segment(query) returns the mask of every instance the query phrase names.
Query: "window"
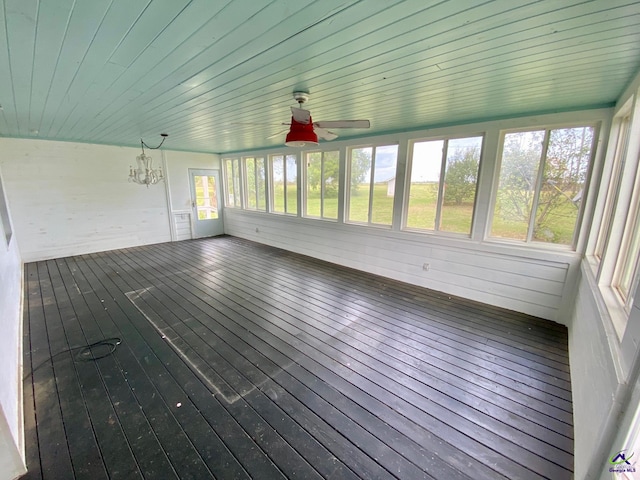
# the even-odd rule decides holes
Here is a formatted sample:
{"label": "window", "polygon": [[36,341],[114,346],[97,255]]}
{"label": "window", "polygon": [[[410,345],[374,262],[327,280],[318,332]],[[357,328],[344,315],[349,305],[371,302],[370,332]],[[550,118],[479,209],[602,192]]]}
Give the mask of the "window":
{"label": "window", "polygon": [[271,193],[270,198],[272,203],[271,208],[272,212],[291,214],[297,214],[297,157],[294,155],[272,155],[270,158],[270,170],[271,180],[270,185]]}
{"label": "window", "polygon": [[225,206],[240,208],[242,207],[241,199],[240,180],[240,160],[237,158],[229,158],[224,160],[225,188],[226,192],[225,199]]}
{"label": "window", "polygon": [[640,210],[637,199],[630,214],[627,223],[628,227],[624,230],[623,239],[615,269],[612,284],[623,301],[626,312],[629,313],[633,302],[633,291],[636,284],[636,280],[638,273],[638,257],[640,253]]}
{"label": "window", "polygon": [[532,242],[541,242],[568,245],[573,245],[583,202],[583,196],[591,159],[594,140],[594,126],[580,126],[576,127],[542,130],[511,132],[504,134],[501,151],[499,182],[495,199],[490,236]]}
{"label": "window", "polygon": [[246,209],[266,211],[265,172],[265,159],[262,157],[245,157],[244,161],[246,185],[245,189],[246,193],[246,204]]}
{"label": "window", "polygon": [[482,136],[414,142],[407,171],[408,187],[404,226],[410,229],[441,231],[470,235],[475,201],[477,180],[483,137]]}
{"label": "window", "polygon": [[606,196],[603,218],[597,238],[594,254],[597,259],[601,260],[611,231],[614,211],[620,189],[622,178],[628,141],[630,125],[630,114],[628,113],[619,119],[618,130],[618,134],[615,143],[613,166]]}
{"label": "window", "polygon": [[327,219],[338,219],[339,173],[339,151],[329,151],[327,152],[312,152],[306,153],[305,172],[305,216]]}
{"label": "window", "polygon": [[392,220],[398,145],[389,145],[387,146],[375,146],[354,148],[349,150],[348,173],[347,183],[349,187],[348,194],[348,222],[355,222],[391,226]]}

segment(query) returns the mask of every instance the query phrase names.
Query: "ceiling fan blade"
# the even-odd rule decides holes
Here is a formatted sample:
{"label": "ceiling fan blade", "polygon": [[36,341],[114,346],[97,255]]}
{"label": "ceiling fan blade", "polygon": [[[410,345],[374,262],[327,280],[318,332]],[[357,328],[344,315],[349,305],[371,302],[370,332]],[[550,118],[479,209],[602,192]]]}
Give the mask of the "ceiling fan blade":
{"label": "ceiling fan blade", "polygon": [[325,128],[370,128],[370,120],[340,120],[338,121],[326,121],[314,122],[314,127]]}
{"label": "ceiling fan blade", "polygon": [[295,121],[299,123],[305,124],[309,123],[311,118],[310,113],[309,111],[304,109],[293,107],[291,107],[292,115]]}
{"label": "ceiling fan blade", "polygon": [[268,139],[266,140],[274,138],[279,137],[289,132],[289,129],[284,129],[286,130],[279,131],[278,133],[271,135],[265,138]]}
{"label": "ceiling fan blade", "polygon": [[229,125],[234,126],[273,126],[290,125],[290,123],[280,122],[282,123],[275,123],[253,122],[231,122],[233,123],[229,123]]}
{"label": "ceiling fan blade", "polygon": [[339,136],[332,132],[328,130],[314,125],[314,132],[321,138],[328,141],[333,140]]}

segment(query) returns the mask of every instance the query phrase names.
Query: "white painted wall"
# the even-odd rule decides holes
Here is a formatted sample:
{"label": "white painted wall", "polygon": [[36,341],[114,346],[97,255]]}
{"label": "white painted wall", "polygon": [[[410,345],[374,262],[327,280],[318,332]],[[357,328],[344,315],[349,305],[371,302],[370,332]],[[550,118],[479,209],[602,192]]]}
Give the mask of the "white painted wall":
{"label": "white painted wall", "polygon": [[0,167],[4,173],[6,190],[13,213],[15,230],[22,258],[26,262],[146,244],[171,241],[165,188],[160,184],[147,188],[127,181],[129,169],[139,151],[133,148],[22,139],[0,139]]}
{"label": "white painted wall", "polygon": [[[227,208],[225,212],[225,231],[230,234],[318,258],[338,264],[451,294],[555,320],[561,305],[566,276],[574,256],[569,254],[548,254],[541,257],[517,249],[497,248],[459,240],[425,238],[421,234],[399,233],[317,220],[292,218],[274,214],[267,215]],[[423,263],[429,263],[429,271],[423,270]]]}
{"label": "white painted wall", "polygon": [[7,246],[5,239],[5,233],[0,222],[0,333],[0,401],[0,478],[14,478],[25,470],[22,463],[23,439],[23,426],[21,384],[21,352],[21,298],[22,266],[15,235]]}
{"label": "white painted wall", "polygon": [[14,213],[14,228],[24,262],[171,241],[174,227],[170,215],[171,209],[189,208],[188,168],[214,168],[220,164],[216,155],[166,151],[147,151],[154,159],[154,165],[163,164],[169,180],[147,188],[127,181],[129,166],[135,163],[135,157],[141,152],[135,148],[36,140],[2,138],[0,142],[0,167],[4,173],[7,197]]}
{"label": "white painted wall", "polygon": [[611,352],[610,343],[615,341],[613,329],[606,330],[603,322],[604,308],[601,300],[597,294],[597,286],[589,265],[585,261],[578,280],[578,293],[576,299],[575,310],[569,326],[569,348],[572,384],[574,428],[574,473],[576,479],[585,479],[588,471],[600,446],[606,428],[606,424],[613,410],[616,393],[623,380]]}
{"label": "white painted wall", "polygon": [[167,192],[169,200],[169,208],[171,212],[171,237],[173,241],[178,241],[192,238],[192,211],[189,169],[209,169],[220,170],[220,164],[219,155],[209,154],[172,151],[165,151],[164,156],[167,169]]}
{"label": "white painted wall", "polygon": [[191,211],[190,181],[188,169],[220,169],[219,155],[211,154],[196,153],[173,151],[164,152],[167,165],[168,182],[170,193],[172,211]]}

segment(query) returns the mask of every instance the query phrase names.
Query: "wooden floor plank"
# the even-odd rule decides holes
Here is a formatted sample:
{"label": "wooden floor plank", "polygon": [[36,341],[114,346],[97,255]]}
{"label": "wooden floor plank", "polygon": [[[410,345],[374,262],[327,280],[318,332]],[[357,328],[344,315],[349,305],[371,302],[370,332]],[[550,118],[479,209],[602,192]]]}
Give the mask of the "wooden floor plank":
{"label": "wooden floor plank", "polygon": [[[292,317],[290,322],[282,322],[282,315],[271,315],[263,327],[285,338],[285,342],[296,345],[301,340],[312,349],[311,356],[315,357],[316,361],[325,362],[327,357],[335,360],[341,357],[333,352],[325,353],[328,348],[323,342],[318,342],[300,333],[292,326],[295,321]],[[378,374],[364,365],[360,365],[360,369],[365,370],[367,379],[360,378],[369,390],[376,390],[378,396],[387,396],[387,406],[403,412],[413,417],[417,417],[425,413],[416,404],[421,401],[410,392],[404,392],[404,396],[409,396],[414,401],[408,402],[392,394],[387,389],[380,390],[380,384],[386,383],[383,379],[378,378]],[[563,475],[563,468],[557,469],[554,464],[539,456],[530,456],[528,451],[515,444],[507,443],[501,445],[503,450],[508,450],[507,455],[520,456],[523,460],[528,459],[529,465],[534,465],[556,477]],[[234,301],[237,309],[249,310],[249,315],[258,315],[265,311],[266,306],[262,304],[253,310],[248,306],[251,299],[247,293],[239,297],[226,283],[232,280],[229,276],[225,276],[226,282],[221,282],[212,287],[218,291],[226,291],[225,295]],[[475,431],[475,437],[484,436],[485,445],[494,444],[493,432],[489,430]],[[449,412],[430,403],[432,417],[448,416]],[[469,434],[473,429],[472,425],[459,417],[457,427]],[[200,284],[206,281],[201,278],[194,282],[189,279],[184,273],[177,273],[185,282],[190,282],[194,289],[198,289]],[[211,300],[206,291],[201,289],[198,296],[190,300],[197,303],[198,299]],[[163,277],[167,267],[162,261],[158,264],[156,276]],[[138,262],[135,268],[140,269],[147,265],[153,265],[153,260],[149,257],[144,263]],[[378,382],[372,382],[368,380],[372,376],[376,378]],[[176,284],[171,288],[180,289],[180,285]],[[349,360],[341,359],[344,366]],[[192,295],[185,290],[184,295]],[[136,261],[133,255],[132,261]]]}
{"label": "wooden floor plank", "polygon": [[[566,328],[552,322],[378,277],[234,237],[218,238],[145,246],[25,265],[25,433],[29,478],[55,478],[301,478],[570,479],[573,471],[573,428]],[[77,347],[108,337],[121,338],[113,353],[91,362],[76,356]]]}
{"label": "wooden floor plank", "polygon": [[[351,305],[346,306],[332,300],[336,295],[316,296],[316,292],[304,291],[304,308],[314,308],[314,299],[317,298],[315,305],[332,315],[332,321],[339,322],[346,326],[356,328],[360,327],[360,331],[370,332],[375,330],[378,325],[382,326],[380,333],[387,336],[390,331],[397,332],[398,328],[402,328],[402,324],[398,322],[394,325],[385,326],[376,322],[375,311],[369,310],[354,310]],[[261,285],[269,279],[267,273],[261,273],[260,269],[254,269],[250,271],[245,267],[235,262],[229,268],[234,269],[246,279],[256,278]],[[413,338],[407,335],[402,339],[407,345],[411,344],[430,351],[435,347],[436,351],[442,343],[437,337],[432,341],[426,340],[427,343],[418,344]],[[552,394],[570,402],[570,391],[556,388],[552,385],[542,384],[534,381],[533,384],[538,388],[549,390]],[[272,283],[287,291],[300,291],[295,282],[289,283]],[[521,385],[531,378],[518,375],[517,384]],[[492,377],[495,377],[496,371],[500,368],[495,364],[491,364],[490,372]],[[459,345],[457,349],[451,348],[450,351],[460,351]],[[473,368],[475,372],[480,365],[476,364]],[[327,308],[335,305],[339,308]],[[321,287],[314,286],[315,291]],[[507,374],[512,374],[510,370]]]}

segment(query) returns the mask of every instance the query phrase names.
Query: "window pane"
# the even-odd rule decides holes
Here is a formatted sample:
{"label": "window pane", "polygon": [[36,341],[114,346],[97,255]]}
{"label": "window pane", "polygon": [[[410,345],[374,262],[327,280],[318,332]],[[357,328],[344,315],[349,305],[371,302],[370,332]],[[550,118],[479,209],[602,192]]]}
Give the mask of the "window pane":
{"label": "window pane", "polygon": [[615,204],[619,195],[622,176],[622,171],[630,126],[630,117],[627,115],[621,119],[616,143],[612,170],[606,196],[604,212],[599,230],[596,244],[594,254],[597,258],[601,259],[604,253],[605,245],[608,240],[611,229]]}
{"label": "window pane", "polygon": [[285,197],[284,166],[284,157],[280,155],[271,157],[272,177],[272,195],[273,205],[272,207],[274,212],[285,213],[285,203],[284,201]]}
{"label": "window pane", "polygon": [[286,196],[287,200],[286,207],[286,213],[295,214],[297,213],[297,157],[294,155],[286,155]]}
{"label": "window pane", "polygon": [[235,186],[233,166],[233,159],[225,159],[224,164],[226,184],[226,205],[232,207],[236,206],[236,201],[239,207],[239,199],[237,199]]}
{"label": "window pane", "polygon": [[470,234],[475,199],[477,179],[483,137],[469,137],[471,138],[452,139],[448,141],[446,164],[444,198],[441,215],[439,230],[451,232]]}
{"label": "window pane", "polygon": [[394,192],[398,149],[397,145],[377,147],[375,151],[372,206],[371,219],[372,223],[388,225],[392,224]]}
{"label": "window pane", "polygon": [[322,152],[313,152],[307,154],[306,173],[306,183],[307,187],[306,194],[306,216],[321,217],[321,183],[322,161]]}
{"label": "window pane", "polygon": [[323,152],[324,172],[324,179],[323,218],[338,219],[338,202],[339,180],[339,151]]}
{"label": "window pane", "polygon": [[491,231],[491,236],[498,237],[526,240],[527,236],[532,205],[534,197],[545,131],[533,131],[509,133],[505,135],[500,170],[499,182]]}
{"label": "window pane", "polygon": [[409,191],[409,197],[406,221],[406,226],[412,228],[434,230],[437,207],[444,141],[439,140],[435,141],[414,142],[411,164]]}
{"label": "window pane", "polygon": [[240,178],[240,160],[236,158],[237,159],[233,159],[233,191],[235,192],[234,197],[234,207],[241,207],[242,205],[241,201]]}
{"label": "window pane", "polygon": [[350,150],[350,186],[349,209],[348,219],[351,221],[364,222],[368,222],[370,183],[372,152],[372,147],[358,148]]}
{"label": "window pane", "polygon": [[631,303],[629,297],[632,293],[631,290],[635,276],[638,263],[638,256],[640,252],[640,230],[637,219],[630,242],[628,247],[623,249],[625,255],[623,261],[620,266],[620,272],[616,287],[627,305]]}
{"label": "window pane", "polygon": [[257,205],[256,175],[255,168],[255,158],[245,158],[245,167],[246,165],[245,173],[247,185],[247,202],[246,209],[256,209]]}
{"label": "window pane", "polygon": [[256,210],[266,211],[266,184],[265,179],[266,175],[265,166],[265,158],[256,158],[255,161],[256,191]]}
{"label": "window pane", "polygon": [[196,198],[197,212],[199,220],[210,219],[218,219],[218,212],[215,186],[215,177],[211,176],[199,176],[195,175],[194,179]]}
{"label": "window pane", "polygon": [[571,245],[583,194],[590,158],[594,132],[592,127],[580,127],[578,128],[557,129],[550,132],[549,144],[544,167],[544,174],[538,201],[533,239],[539,241]]}

